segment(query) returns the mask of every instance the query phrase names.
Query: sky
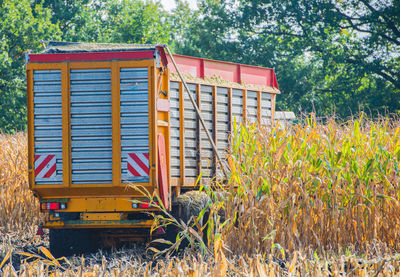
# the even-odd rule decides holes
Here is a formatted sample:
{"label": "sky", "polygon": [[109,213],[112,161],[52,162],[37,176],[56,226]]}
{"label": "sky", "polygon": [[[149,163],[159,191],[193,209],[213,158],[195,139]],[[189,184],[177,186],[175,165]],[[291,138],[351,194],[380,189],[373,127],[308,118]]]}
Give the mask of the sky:
{"label": "sky", "polygon": [[[164,6],[165,10],[169,11],[175,8],[176,6],[175,0],[161,0],[162,5]],[[186,0],[184,1],[188,2],[191,9],[196,9],[197,7],[197,0]]]}

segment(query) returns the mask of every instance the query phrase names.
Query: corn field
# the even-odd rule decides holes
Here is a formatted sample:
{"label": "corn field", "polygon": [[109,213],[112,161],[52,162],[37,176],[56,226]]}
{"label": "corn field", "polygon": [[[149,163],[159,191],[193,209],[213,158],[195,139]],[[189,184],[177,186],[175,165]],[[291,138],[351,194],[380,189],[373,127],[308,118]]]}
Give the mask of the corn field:
{"label": "corn field", "polygon": [[266,261],[262,256],[258,256],[251,258],[245,257],[241,257],[236,260],[218,260],[212,259],[204,260],[201,256],[192,255],[180,258],[172,258],[168,260],[159,261],[154,265],[150,262],[141,262],[140,260],[120,261],[105,261],[94,264],[84,265],[84,258],[80,258],[83,263],[72,266],[68,265],[66,267],[62,266],[56,261],[47,260],[42,258],[30,263],[23,263],[18,272],[11,265],[6,265],[3,269],[3,276],[114,276],[181,276],[206,277],[210,276],[214,277],[227,276],[247,276],[251,277],[262,276],[344,276],[344,274],[351,276],[395,276],[400,274],[400,266],[399,257],[382,257],[375,259],[366,260],[353,257],[340,257],[329,263],[325,261],[312,261],[297,254],[292,261],[287,261],[287,269],[283,269],[279,263]]}
{"label": "corn field", "polygon": [[39,210],[39,201],[33,195],[29,189],[27,165],[27,137],[25,133],[19,133],[15,135],[10,135],[0,134],[0,231],[2,234],[11,232],[23,234],[29,233],[33,230],[33,226],[38,224],[41,218]]}
{"label": "corn field", "polygon": [[399,121],[370,121],[361,119],[343,124],[339,124],[333,121],[325,125],[316,124],[311,118],[303,125],[297,125],[290,129],[277,128],[273,129],[251,127],[236,129],[230,161],[232,171],[229,183],[230,189],[221,206],[232,224],[226,224],[221,232],[229,248],[239,255],[263,253],[277,245],[289,253],[298,250],[306,251],[308,247],[321,253],[332,250],[341,252],[347,247],[353,247],[358,251],[366,251],[367,246],[377,242],[384,243],[388,248],[398,251],[400,247],[400,126]]}
{"label": "corn field", "polygon": [[[217,181],[212,185],[199,187],[210,196],[209,210],[210,214],[205,227],[209,254],[200,256],[198,249],[187,249],[184,255],[161,257],[156,263],[133,256],[122,258],[100,256],[95,260],[85,257],[69,257],[59,260],[54,259],[45,247],[40,247],[36,253],[20,253],[21,263],[17,269],[11,264],[11,257],[19,254],[10,250],[0,258],[0,268],[3,276],[213,276],[389,276],[400,275],[400,179],[400,121],[391,119],[370,120],[362,118],[339,124],[333,120],[325,124],[317,124],[311,117],[304,123],[287,129],[253,126],[234,128],[231,151],[227,154],[230,168],[230,179],[223,185]],[[0,225],[2,234],[17,232],[24,230],[32,231],[41,218],[36,200],[28,189],[27,178],[26,134],[21,133],[16,135],[0,135],[1,174]]]}

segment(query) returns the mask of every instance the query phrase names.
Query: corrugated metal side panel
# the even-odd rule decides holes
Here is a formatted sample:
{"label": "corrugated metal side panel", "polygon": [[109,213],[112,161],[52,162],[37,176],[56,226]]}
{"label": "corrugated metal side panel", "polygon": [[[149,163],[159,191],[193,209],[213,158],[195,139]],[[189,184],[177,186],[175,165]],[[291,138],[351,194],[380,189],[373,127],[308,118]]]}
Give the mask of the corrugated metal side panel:
{"label": "corrugated metal side panel", "polygon": [[217,146],[219,150],[221,155],[225,152],[223,151],[229,148],[229,139],[230,121],[229,116],[228,93],[228,88],[217,88],[217,142]]}
{"label": "corrugated metal side panel", "polygon": [[[229,147],[229,127],[230,123],[229,118],[228,92],[228,88],[219,88],[218,86],[217,91],[217,147],[221,157],[223,160],[226,156],[227,151]],[[219,164],[217,166],[217,176],[222,177],[222,171]]]}
{"label": "corrugated metal side panel", "polygon": [[[56,168],[55,175],[50,178],[45,178],[35,177],[35,185],[46,184],[62,184],[63,178],[62,149],[62,120],[61,97],[61,70],[35,70],[33,74],[33,79],[34,85],[33,89],[34,97],[34,142],[35,156],[45,157],[47,155],[55,155],[56,163]],[[41,162],[40,157],[36,162],[36,164]],[[47,169],[43,168],[42,173]]]}
{"label": "corrugated metal side panel", "polygon": [[241,90],[236,89],[232,89],[232,113],[233,119],[232,117],[232,121],[233,123],[235,118],[237,124],[238,124],[243,121],[243,91]]}
{"label": "corrugated metal side panel", "polygon": [[112,183],[112,142],[111,107],[111,69],[85,69],[83,70],[71,70],[70,78],[71,120],[71,152],[72,184],[78,184],[101,183]]}
{"label": "corrugated metal side panel", "polygon": [[[213,137],[213,102],[212,87],[203,85],[201,86],[200,101],[201,103],[200,108],[202,116],[206,126],[209,131],[211,136]],[[200,139],[201,137],[201,171],[204,177],[212,177],[213,171],[213,151],[212,146],[207,137],[206,133],[202,127],[201,127]]]}
{"label": "corrugated metal side panel", "polygon": [[[122,68],[120,71],[120,97],[121,119],[121,177],[123,182],[149,182],[149,177],[147,173],[147,176],[143,170],[140,176],[130,174],[128,170],[128,155],[133,153],[137,154],[149,154],[149,121],[148,88],[148,68]],[[141,164],[149,169],[149,163],[147,160],[147,163]],[[132,167],[141,166],[132,161]],[[146,159],[141,155],[142,159]]]}
{"label": "corrugated metal side panel", "polygon": [[257,123],[258,118],[257,117],[258,98],[257,95],[258,93],[255,91],[247,91],[247,97],[246,101],[247,111],[247,121],[250,123]]}
{"label": "corrugated metal side panel", "polygon": [[[185,154],[185,177],[193,177],[197,178],[198,172],[198,146],[198,120],[196,112],[188,96],[186,91],[184,91],[184,122]],[[194,99],[196,99],[196,85],[192,84],[188,84],[191,93]]]}
{"label": "corrugated metal side panel", "polygon": [[271,94],[267,93],[261,93],[261,124],[270,124],[271,122]]}
{"label": "corrugated metal side panel", "polygon": [[179,82],[170,82],[170,90],[169,94],[170,100],[170,146],[170,167],[171,177],[180,177],[180,113],[179,104],[180,106],[179,91]]}

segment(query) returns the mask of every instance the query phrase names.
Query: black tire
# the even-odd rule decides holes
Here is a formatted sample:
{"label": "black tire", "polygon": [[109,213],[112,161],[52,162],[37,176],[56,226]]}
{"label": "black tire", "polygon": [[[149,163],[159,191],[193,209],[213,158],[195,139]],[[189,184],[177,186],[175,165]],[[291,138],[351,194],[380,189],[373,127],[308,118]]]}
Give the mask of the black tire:
{"label": "black tire", "polygon": [[185,193],[180,195],[179,195],[174,203],[176,209],[180,209],[177,211],[179,217],[183,222],[188,223],[192,216],[198,216],[201,211],[205,208],[210,201],[210,199],[207,194],[203,192],[199,193],[199,191],[189,191]]}
{"label": "black tire", "polygon": [[[189,191],[177,197],[172,204],[172,209],[171,213],[180,223],[181,219],[186,225],[190,219],[194,216],[198,216],[201,211],[206,207],[210,199],[206,193],[197,191]],[[166,239],[174,243],[176,239],[177,234],[181,231],[178,227],[171,225],[167,227]],[[200,222],[201,225],[203,225],[207,222],[208,218],[208,212],[207,210]],[[189,242],[185,239],[181,244],[179,248],[182,249],[188,246]],[[206,228],[203,233],[203,240],[206,245],[207,243]]]}
{"label": "black tire", "polygon": [[84,229],[50,229],[49,239],[50,241],[50,251],[54,257],[58,258],[64,256],[69,256],[82,254],[92,252],[96,250],[98,246],[98,240],[95,234],[92,230]]}

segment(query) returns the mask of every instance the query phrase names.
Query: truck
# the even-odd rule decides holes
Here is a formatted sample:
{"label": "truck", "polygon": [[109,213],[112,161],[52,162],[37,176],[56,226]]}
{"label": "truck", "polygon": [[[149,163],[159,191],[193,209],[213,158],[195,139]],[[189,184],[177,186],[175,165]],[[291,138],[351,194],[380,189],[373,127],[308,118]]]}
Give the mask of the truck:
{"label": "truck", "polygon": [[224,165],[230,145],[230,135],[234,124],[270,124],[274,122],[276,95],[280,93],[274,69],[172,54],[166,45],[151,45],[87,43],[47,42],[43,53],[28,54],[26,58],[28,123],[28,169],[30,189],[39,200],[41,210],[46,216],[41,227],[49,229],[50,250],[56,257],[89,250],[102,241],[104,245],[112,245],[124,241],[148,241],[153,219],[149,213],[158,211],[150,205],[147,198],[134,187],[140,186],[150,193],[158,196],[168,211],[176,209],[176,200],[181,195],[197,189],[200,184],[207,184],[217,178],[224,178],[227,170]]}

